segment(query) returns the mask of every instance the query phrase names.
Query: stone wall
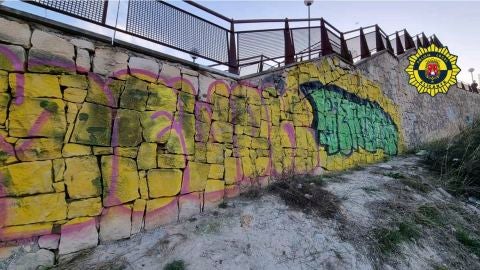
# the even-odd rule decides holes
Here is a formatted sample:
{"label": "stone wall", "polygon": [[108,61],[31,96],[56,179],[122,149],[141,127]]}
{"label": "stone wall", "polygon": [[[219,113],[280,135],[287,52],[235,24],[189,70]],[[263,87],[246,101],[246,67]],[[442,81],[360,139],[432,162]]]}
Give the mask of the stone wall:
{"label": "stone wall", "polygon": [[[245,80],[237,80],[157,59],[94,41],[72,36],[36,24],[0,17],[0,241],[39,237],[40,248],[58,251],[60,255],[96,246],[100,242],[127,238],[145,229],[152,229],[167,223],[182,221],[213,207],[253,185],[265,186],[282,173],[320,173],[324,170],[343,170],[396,155],[417,139],[426,141],[434,132],[443,132],[448,124],[463,120],[466,115],[473,116],[473,111],[463,106],[463,98],[473,103],[478,97],[453,88],[447,96],[432,98],[415,94],[407,84],[397,60],[389,55],[381,55],[356,67],[345,64],[333,56],[305,63]],[[439,110],[439,104],[451,107]],[[423,112],[436,113],[423,117]]]}

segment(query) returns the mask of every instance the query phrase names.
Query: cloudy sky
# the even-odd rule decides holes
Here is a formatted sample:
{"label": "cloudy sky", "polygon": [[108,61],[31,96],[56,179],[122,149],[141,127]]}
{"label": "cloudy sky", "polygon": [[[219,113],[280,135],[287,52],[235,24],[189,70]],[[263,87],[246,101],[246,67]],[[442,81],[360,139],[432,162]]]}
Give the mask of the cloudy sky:
{"label": "cloudy sky", "polygon": [[[480,72],[480,1],[414,1],[316,1],[311,8],[311,17],[322,17],[342,31],[347,31],[363,26],[378,24],[389,34],[405,28],[413,35],[424,31],[427,35],[436,34],[443,44],[448,46],[449,50],[459,57],[458,64],[462,71],[459,75],[459,79],[466,82],[471,82],[471,77],[467,70],[472,67],[476,70],[474,74],[476,81]],[[302,0],[280,1],[225,1],[196,1],[201,4],[218,12],[230,18],[241,19],[276,18],[300,18],[307,17],[307,9]],[[4,1],[5,5],[56,18],[55,14],[38,9],[29,7],[17,1]],[[177,6],[191,11],[208,19],[219,21],[181,1],[167,1]],[[127,7],[127,1],[122,1],[119,9],[125,11]],[[115,11],[117,4],[113,0],[109,9]],[[114,24],[114,16],[109,16],[109,21]],[[174,53],[164,48],[158,49],[168,53]],[[123,23],[120,16],[119,25]],[[69,22],[76,23],[71,18]],[[82,27],[89,27],[82,23]],[[243,27],[257,27],[252,25]]]}

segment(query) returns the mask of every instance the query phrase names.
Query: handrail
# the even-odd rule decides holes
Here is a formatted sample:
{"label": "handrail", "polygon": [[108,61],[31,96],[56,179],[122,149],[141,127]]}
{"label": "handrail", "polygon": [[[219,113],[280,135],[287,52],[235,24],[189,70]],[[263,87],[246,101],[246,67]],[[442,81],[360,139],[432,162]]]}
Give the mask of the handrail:
{"label": "handrail", "polygon": [[[57,12],[101,26],[118,32],[148,41],[208,60],[216,64],[208,66],[228,67],[229,72],[238,74],[240,67],[257,63],[262,66],[265,61],[272,61],[276,63],[290,64],[307,55],[317,57],[334,53],[353,64],[356,60],[364,59],[383,50],[387,50],[394,56],[400,55],[409,49],[423,47],[433,43],[439,45],[440,41],[436,35],[426,36],[423,32],[413,36],[409,35],[405,28],[388,35],[377,24],[342,32],[323,18],[267,19],[243,19],[237,20],[226,16],[191,0],[182,1],[231,25],[228,28],[165,1],[157,0],[139,1],[142,8],[137,8],[136,13],[131,16],[129,8],[126,20],[127,29],[123,29],[106,23],[108,0],[91,0],[82,4],[71,6],[62,5],[63,1],[57,0],[37,0],[33,1],[21,0],[24,2]],[[158,24],[174,33],[177,28],[167,28],[178,26],[178,30],[196,28],[195,33],[191,40],[187,40],[187,33],[179,32],[180,36],[170,39],[165,39],[154,31],[162,31],[157,28]],[[238,31],[235,26],[241,24],[261,24],[264,23],[285,23],[284,27],[265,29],[244,30]],[[146,7],[159,9],[164,16],[159,18],[160,22],[141,17]],[[291,22],[316,22],[314,26],[288,27]],[[306,33],[313,33],[313,44],[305,45]],[[370,38],[367,42],[365,35],[376,34],[373,44]],[[263,47],[254,45],[257,40],[262,42]],[[203,40],[213,38],[207,46]],[[282,31],[282,33],[268,34],[275,31]],[[176,15],[167,12],[175,10]],[[89,7],[82,10],[82,5]],[[153,13],[147,14],[150,18]],[[172,20],[176,23],[171,25]]]}

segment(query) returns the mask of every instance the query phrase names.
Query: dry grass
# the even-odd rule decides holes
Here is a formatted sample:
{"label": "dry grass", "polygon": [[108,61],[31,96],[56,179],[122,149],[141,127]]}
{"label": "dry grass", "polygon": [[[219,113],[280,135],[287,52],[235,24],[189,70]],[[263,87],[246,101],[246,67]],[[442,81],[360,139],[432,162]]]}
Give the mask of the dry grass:
{"label": "dry grass", "polygon": [[289,206],[302,210],[303,212],[315,214],[325,218],[334,218],[340,211],[340,200],[332,193],[324,188],[325,182],[321,176],[293,176],[285,175],[278,178],[270,187],[270,191],[279,195],[285,202]]}

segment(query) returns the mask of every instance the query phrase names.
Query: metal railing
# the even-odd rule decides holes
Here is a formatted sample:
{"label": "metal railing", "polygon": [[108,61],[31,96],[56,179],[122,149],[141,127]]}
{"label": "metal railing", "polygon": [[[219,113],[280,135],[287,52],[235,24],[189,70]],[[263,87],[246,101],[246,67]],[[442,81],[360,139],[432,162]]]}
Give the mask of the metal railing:
{"label": "metal railing", "polygon": [[[401,55],[407,50],[427,46],[433,43],[442,46],[436,35],[427,38],[423,32],[413,37],[404,29],[388,35],[377,25],[368,26],[345,32],[340,31],[322,18],[302,19],[274,19],[240,20],[230,19],[193,1],[183,0],[188,4],[218,19],[226,27],[163,1],[155,0],[129,0],[125,28],[121,28],[107,23],[109,0],[70,1],[54,0],[39,0],[29,1],[22,1],[98,25],[115,31],[158,44],[208,60],[214,63],[211,67],[226,66],[231,74],[245,74],[249,71],[260,72],[268,69],[330,54],[336,54],[351,64],[385,50],[395,56]],[[268,29],[262,28],[251,30],[235,31],[242,24],[282,23],[283,27]],[[310,21],[310,27],[289,27],[293,23],[302,23]],[[307,42],[309,34],[311,42]]]}

